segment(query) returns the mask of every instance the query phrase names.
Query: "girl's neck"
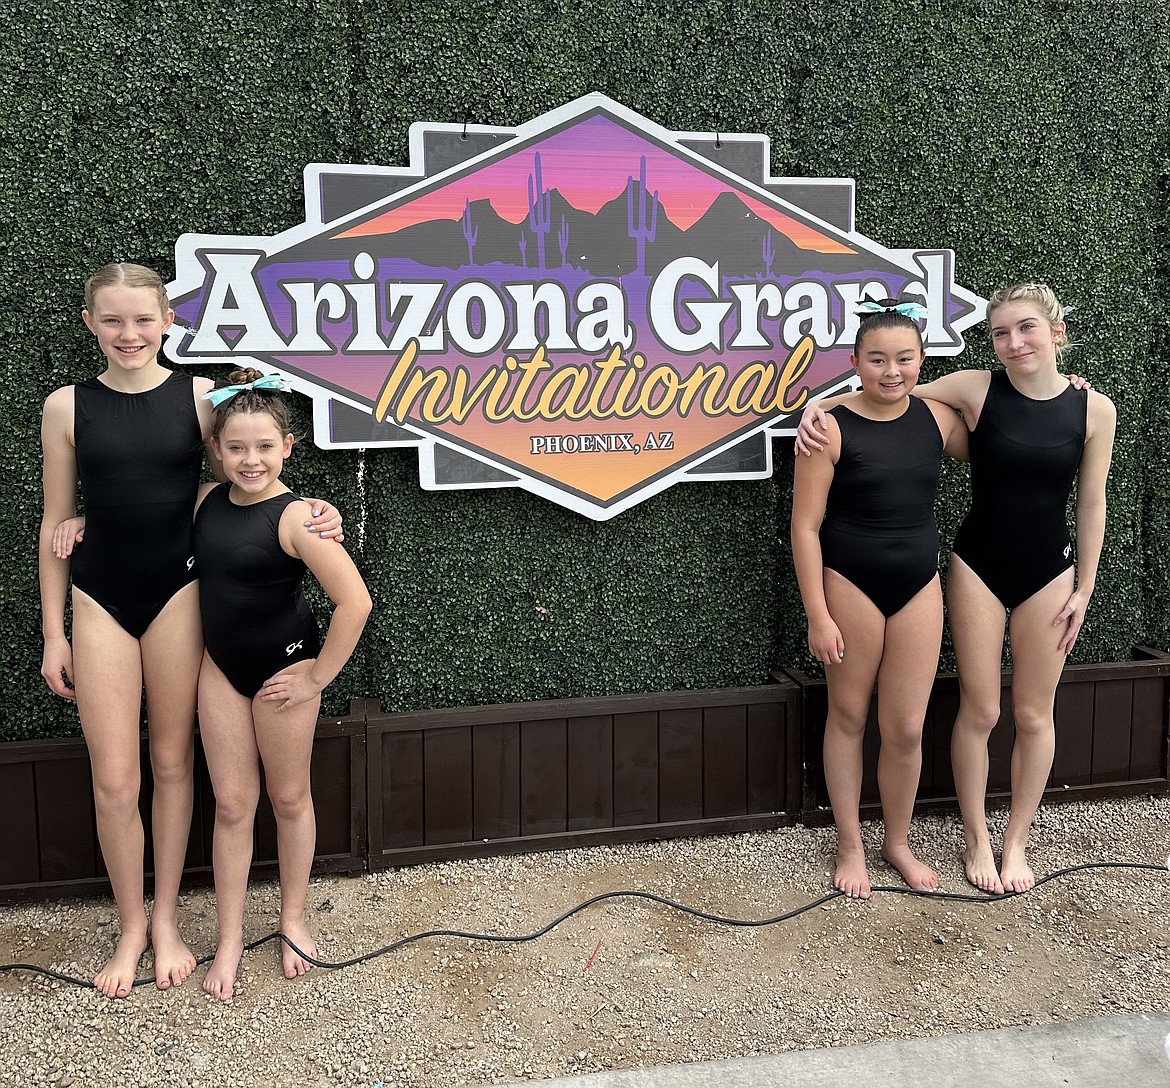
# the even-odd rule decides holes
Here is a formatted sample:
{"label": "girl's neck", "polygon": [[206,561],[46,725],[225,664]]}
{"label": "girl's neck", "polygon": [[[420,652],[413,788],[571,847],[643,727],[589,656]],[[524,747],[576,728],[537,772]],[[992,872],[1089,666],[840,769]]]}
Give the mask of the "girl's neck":
{"label": "girl's neck", "polygon": [[861,395],[854,401],[848,405],[855,413],[865,418],[875,421],[890,421],[898,418],[906,412],[909,406],[909,394],[903,396],[900,400],[893,402],[881,401],[870,399],[863,390]]}
{"label": "girl's neck", "polygon": [[278,478],[272,482],[261,492],[247,492],[237,487],[234,483],[230,485],[228,496],[229,500],[233,505],[244,506],[258,504],[278,495],[288,493],[291,489]]}
{"label": "girl's neck", "polygon": [[1025,396],[1037,400],[1048,400],[1059,396],[1069,385],[1067,378],[1058,371],[1054,360],[1052,366],[1020,373],[1007,369],[1008,378],[1016,391]]}
{"label": "girl's neck", "polygon": [[131,393],[148,391],[159,386],[171,376],[171,371],[161,366],[156,359],[142,367],[130,371],[116,366],[109,366],[97,379],[107,387],[116,391]]}

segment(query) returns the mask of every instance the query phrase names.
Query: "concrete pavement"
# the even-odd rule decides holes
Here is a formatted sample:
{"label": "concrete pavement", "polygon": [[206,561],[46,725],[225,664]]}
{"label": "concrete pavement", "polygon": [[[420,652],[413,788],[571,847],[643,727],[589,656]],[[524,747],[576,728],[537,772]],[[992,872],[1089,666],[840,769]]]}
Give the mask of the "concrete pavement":
{"label": "concrete pavement", "polygon": [[532,1088],[536,1084],[559,1088],[902,1088],[923,1083],[939,1088],[1170,1088],[1170,1012],[1159,1014],[1131,1014],[1063,1024],[1009,1028],[958,1035],[896,1041],[664,1067],[613,1071],[513,1085],[506,1088]]}

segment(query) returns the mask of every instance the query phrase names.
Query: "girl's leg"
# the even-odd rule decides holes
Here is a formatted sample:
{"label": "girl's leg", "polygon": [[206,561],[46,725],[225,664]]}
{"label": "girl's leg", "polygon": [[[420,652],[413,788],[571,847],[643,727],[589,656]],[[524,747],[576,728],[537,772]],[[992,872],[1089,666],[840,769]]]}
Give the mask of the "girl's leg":
{"label": "girl's leg", "polygon": [[823,572],[827,605],[841,632],[847,652],[840,664],[826,666],[829,703],[823,747],[825,780],[839,837],[834,886],[851,897],[869,898],[871,890],[860,829],[859,809],[863,767],[863,736],[877,672],[883,653],[885,620],[880,611],[861,591],[832,570]]}
{"label": "girl's leg", "polygon": [[[280,711],[257,698],[251,703],[257,741],[264,767],[266,786],[276,819],[281,893],[280,931],[309,956],[318,958],[318,951],[307,926],[305,915],[308,884],[315,847],[315,817],[310,786],[310,767],[313,741],[319,708],[319,699]],[[282,968],[286,979],[305,974],[312,966],[282,942]],[[313,662],[305,661],[290,667],[289,671],[310,669]]]}
{"label": "girl's leg", "polygon": [[140,959],[148,944],[148,924],[143,897],[144,832],[138,805],[141,781],[140,748],[141,659],[139,643],[90,597],[75,589],[73,593],[73,620],[72,637],[75,685],[79,714],[91,761],[98,839],[117,905],[121,934],[113,955],[94,978],[94,986],[108,998],[129,996]]}
{"label": "girl's leg", "polygon": [[205,991],[221,1000],[230,1001],[243,948],[243,921],[249,872],[253,851],[253,829],[259,794],[259,760],[250,701],[235,690],[217,666],[204,654],[199,680],[200,733],[214,791],[216,806],[213,851],[213,866],[219,936],[216,955],[202,985]]}
{"label": "girl's leg", "polygon": [[1070,569],[1012,611],[1009,624],[1013,658],[1012,701],[1016,732],[1011,765],[1012,788],[1010,816],[1005,830],[1000,873],[1005,892],[1028,892],[1035,884],[1035,877],[1025,858],[1028,836],[1051,771],[1055,746],[1054,707],[1056,689],[1067,658],[1057,647],[1061,631],[1052,625],[1074,588],[1074,572]]}
{"label": "girl's leg", "polygon": [[952,557],[948,579],[949,616],[960,681],[960,706],[953,730],[951,752],[956,791],[964,826],[964,864],[967,881],[983,891],[1001,894],[1004,890],[991,845],[985,810],[989,763],[988,739],[1000,716],[1001,668],[1006,611],[995,596],[958,556]]}
{"label": "girl's leg", "polygon": [[152,809],[154,868],[154,902],[149,929],[154,950],[156,984],[161,990],[183,983],[195,967],[195,957],[180,937],[177,922],[177,900],[190,832],[193,792],[193,742],[196,690],[202,647],[197,584],[191,583],[176,594],[142,637],[140,644],[147,703],[150,753],[154,786]]}
{"label": "girl's leg", "polygon": [[934,890],[938,884],[938,873],[915,857],[907,840],[921,774],[923,722],[938,663],[943,621],[942,591],[937,576],[885,624],[885,649],[878,677],[878,716],[881,738],[877,773],[884,820],[883,858],[897,869],[906,883],[915,890]]}

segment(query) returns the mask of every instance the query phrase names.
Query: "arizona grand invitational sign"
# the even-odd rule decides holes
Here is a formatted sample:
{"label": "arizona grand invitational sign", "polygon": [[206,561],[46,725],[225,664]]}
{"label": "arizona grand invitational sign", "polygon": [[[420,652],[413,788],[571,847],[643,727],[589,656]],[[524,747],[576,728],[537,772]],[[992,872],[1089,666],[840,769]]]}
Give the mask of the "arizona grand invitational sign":
{"label": "arizona grand invitational sign", "polygon": [[792,417],[810,398],[847,382],[859,300],[866,296],[920,300],[928,309],[923,331],[928,352],[950,356],[962,350],[961,331],[981,319],[983,300],[953,283],[953,254],[943,249],[889,250],[853,230],[853,182],[841,179],[770,178],[766,136],[669,132],[610,99],[593,93],[513,129],[415,123],[410,129],[410,167],[311,165],[305,170],[306,222],[272,238],[184,234],[176,243],[176,280],[169,288],[177,317],[167,342],[167,354],[182,364],[244,363],[282,375],[314,401],[314,439],[321,448],[417,446],[424,488],[519,486],[592,518],[605,520],[679,481],[770,476],[772,435],[793,432]]}

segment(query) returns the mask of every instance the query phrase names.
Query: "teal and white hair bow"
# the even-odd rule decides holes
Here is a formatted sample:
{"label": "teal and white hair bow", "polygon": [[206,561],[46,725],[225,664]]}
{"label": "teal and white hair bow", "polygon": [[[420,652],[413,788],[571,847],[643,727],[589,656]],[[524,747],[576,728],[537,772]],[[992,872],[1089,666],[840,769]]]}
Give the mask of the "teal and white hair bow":
{"label": "teal and white hair bow", "polygon": [[927,312],[925,307],[921,304],[913,301],[889,305],[874,301],[866,298],[858,304],[861,308],[872,313],[896,313],[914,320],[918,320],[925,317]]}
{"label": "teal and white hair bow", "polygon": [[238,394],[249,390],[272,391],[280,391],[287,388],[283,378],[275,374],[267,374],[249,383],[229,385],[212,389],[203,394],[203,398],[211,401],[213,408],[218,408],[224,403]]}

